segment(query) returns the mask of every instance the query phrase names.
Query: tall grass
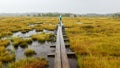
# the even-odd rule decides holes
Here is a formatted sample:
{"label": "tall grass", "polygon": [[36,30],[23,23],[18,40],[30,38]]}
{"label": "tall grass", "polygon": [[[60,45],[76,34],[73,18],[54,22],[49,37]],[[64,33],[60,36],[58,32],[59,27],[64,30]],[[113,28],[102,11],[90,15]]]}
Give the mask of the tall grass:
{"label": "tall grass", "polygon": [[32,36],[33,41],[34,40],[38,40],[39,42],[43,42],[53,40],[55,40],[50,38],[54,35],[53,34],[49,34],[41,33],[42,34],[37,34]]}
{"label": "tall grass", "polygon": [[[12,33],[20,31],[24,33],[25,33],[33,29],[36,29],[38,31],[42,31],[43,29],[54,30],[55,29],[55,25],[58,23],[58,19],[56,17],[50,18],[52,17],[0,17],[0,38],[3,37],[7,36],[12,35]],[[32,25],[37,24],[36,26],[29,26],[30,24],[34,24]]]}
{"label": "tall grass", "polygon": [[[65,18],[68,19],[64,21],[68,21],[63,23],[65,23],[66,31],[67,35],[69,36],[71,48],[76,54],[77,55],[78,63],[80,68],[119,68],[120,66],[120,31],[119,33],[120,29],[120,21],[115,19],[109,18],[71,18],[73,19],[69,18]],[[78,24],[78,20],[80,22],[82,22],[82,24]],[[71,19],[70,21],[68,20]]]}
{"label": "tall grass", "polygon": [[8,68],[45,68],[47,64],[47,61],[45,59],[39,58],[25,58],[27,59],[23,59],[19,61],[15,62],[9,64]]}
{"label": "tall grass", "polygon": [[15,55],[13,54],[9,54],[9,52],[4,48],[6,47],[0,46],[0,62],[5,63],[11,62],[15,60]]}
{"label": "tall grass", "polygon": [[6,48],[9,44],[10,43],[8,39],[3,39],[5,40],[0,40],[0,46],[5,46]]}

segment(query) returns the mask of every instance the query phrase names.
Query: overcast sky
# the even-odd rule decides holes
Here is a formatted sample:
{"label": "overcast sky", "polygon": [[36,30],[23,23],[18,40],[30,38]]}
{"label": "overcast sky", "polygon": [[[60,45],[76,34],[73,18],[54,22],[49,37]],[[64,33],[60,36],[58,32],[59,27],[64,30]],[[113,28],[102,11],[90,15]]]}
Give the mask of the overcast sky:
{"label": "overcast sky", "polygon": [[77,13],[81,14],[86,13],[109,13],[120,12],[120,0],[0,0],[0,13],[16,13],[20,12],[18,13],[29,12],[58,12],[73,13]]}

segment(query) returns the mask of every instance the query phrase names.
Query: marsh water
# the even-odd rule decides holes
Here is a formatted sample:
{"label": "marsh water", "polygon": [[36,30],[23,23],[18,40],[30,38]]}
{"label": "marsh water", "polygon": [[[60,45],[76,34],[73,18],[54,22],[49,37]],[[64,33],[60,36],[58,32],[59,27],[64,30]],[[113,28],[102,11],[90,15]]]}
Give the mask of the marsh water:
{"label": "marsh water", "polygon": [[[56,42],[51,42],[45,41],[45,43],[41,43],[37,41],[32,41],[32,43],[28,45],[28,48],[34,49],[33,50],[37,53],[33,56],[36,57],[40,57],[47,58],[47,54],[51,52],[54,52],[54,49],[49,47],[56,44],[54,43]],[[9,38],[10,39],[11,39],[11,37],[20,37],[24,39],[27,38],[29,38],[33,35],[42,33],[42,32],[47,33],[52,33],[53,35],[54,31],[45,30],[45,29],[41,32],[37,32],[34,28],[34,30],[32,30],[26,33],[23,33],[19,31],[20,32],[12,33],[14,34],[10,37]],[[9,50],[13,48],[15,49],[16,61],[22,59],[22,58],[26,58],[26,55],[25,57],[24,52],[26,48],[22,48],[19,46],[16,48],[13,47],[11,40],[8,41],[10,41],[9,47],[8,45],[6,48],[10,53],[10,51]],[[7,38],[9,37],[7,37],[5,37]]]}
{"label": "marsh water", "polygon": [[[44,43],[40,43],[37,41],[33,41],[29,46],[28,44],[28,48],[34,49],[33,50],[37,53],[33,56],[36,57],[40,57],[48,59],[47,58],[48,53],[53,52],[54,52],[54,49],[53,49],[49,47],[56,44],[53,42],[47,42],[47,41]],[[20,46],[16,48],[15,49],[16,61],[21,59],[26,58],[26,55],[25,57],[24,52],[26,48],[21,48]],[[9,49],[14,48],[12,44],[12,43],[5,49]]]}
{"label": "marsh water", "polygon": [[[34,49],[33,50],[37,53],[32,57],[39,57],[47,59],[47,60],[49,64],[50,65],[46,68],[54,68],[54,57],[48,57],[47,55],[50,53],[55,53],[55,48],[51,48],[49,47],[55,45],[55,42],[50,42],[46,41],[43,43],[41,43],[37,41],[32,41],[32,43],[28,45],[27,49],[28,48]],[[17,61],[24,58],[27,58],[24,53],[26,48],[22,48],[19,46],[16,48],[13,47],[11,40],[12,37],[20,37],[24,39],[29,38],[33,35],[43,33],[43,32],[46,33],[50,33],[54,34],[56,32],[52,31],[51,31],[43,29],[43,31],[38,32],[34,29],[28,32],[24,33],[23,33],[20,31],[14,33],[9,37],[5,37],[1,39],[3,39],[8,38],[10,42],[9,46],[6,47],[6,49],[10,52],[9,50],[13,48],[15,49],[15,53],[16,57],[15,61]],[[69,58],[68,56],[70,67],[71,68],[78,68],[77,64],[76,60],[77,61],[76,57],[74,56],[70,56]],[[67,52],[72,52],[72,51],[68,46],[66,49]],[[31,26],[33,26],[32,24]]]}
{"label": "marsh water", "polygon": [[27,38],[33,35],[43,33],[43,32],[46,33],[50,33],[54,34],[54,31],[50,31],[45,29],[42,30],[44,31],[38,32],[34,29],[28,32],[24,33],[21,32],[21,31],[13,33],[12,37],[18,37]]}

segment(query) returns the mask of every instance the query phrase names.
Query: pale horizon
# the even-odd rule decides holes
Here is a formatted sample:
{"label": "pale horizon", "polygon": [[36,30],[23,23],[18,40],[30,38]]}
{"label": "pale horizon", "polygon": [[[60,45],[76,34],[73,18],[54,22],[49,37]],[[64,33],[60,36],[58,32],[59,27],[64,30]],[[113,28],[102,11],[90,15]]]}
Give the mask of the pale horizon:
{"label": "pale horizon", "polygon": [[33,12],[42,13],[46,13],[50,12],[52,13],[56,12],[61,13],[69,13],[82,14],[93,13],[100,14],[104,14],[115,13],[120,12],[120,0],[97,0],[99,1],[95,0],[73,0],[75,1],[71,0],[0,0],[0,13],[35,13]]}

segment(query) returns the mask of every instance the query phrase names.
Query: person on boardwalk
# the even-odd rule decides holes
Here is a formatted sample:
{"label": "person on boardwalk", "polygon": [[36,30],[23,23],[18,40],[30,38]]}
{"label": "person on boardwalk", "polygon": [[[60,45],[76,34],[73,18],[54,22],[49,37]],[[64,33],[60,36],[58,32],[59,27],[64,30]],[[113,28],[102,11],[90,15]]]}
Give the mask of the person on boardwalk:
{"label": "person on boardwalk", "polygon": [[62,26],[62,15],[60,15],[59,18],[59,25]]}
{"label": "person on boardwalk", "polygon": [[62,16],[60,14],[59,19],[61,22],[62,20]]}

